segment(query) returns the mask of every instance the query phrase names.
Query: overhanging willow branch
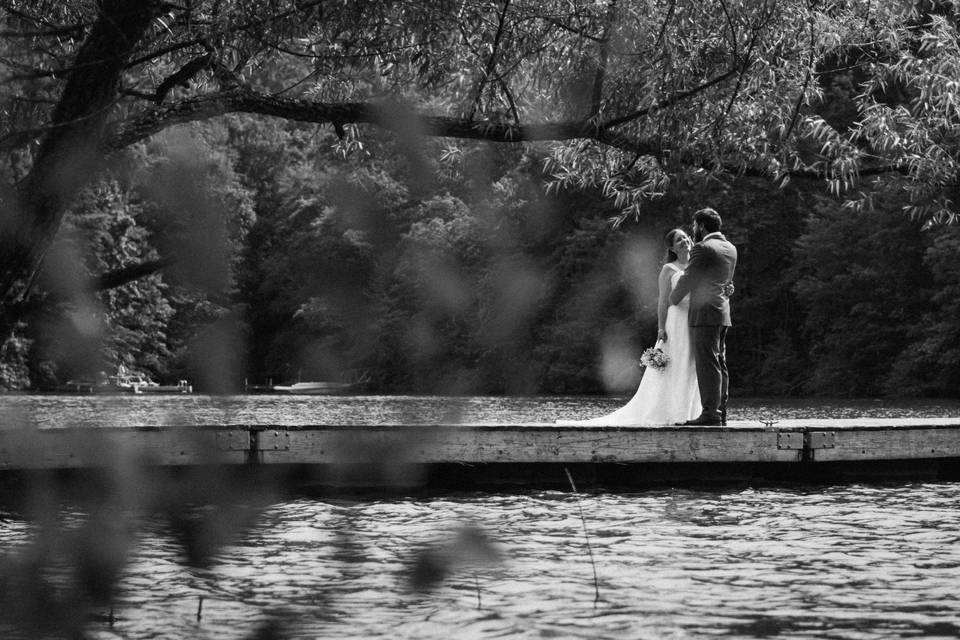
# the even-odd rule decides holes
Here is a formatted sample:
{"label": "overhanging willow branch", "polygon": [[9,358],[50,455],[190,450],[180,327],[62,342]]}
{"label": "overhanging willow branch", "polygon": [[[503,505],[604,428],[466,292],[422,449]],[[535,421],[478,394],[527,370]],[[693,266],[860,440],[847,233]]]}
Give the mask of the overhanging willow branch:
{"label": "overhanging willow branch", "polygon": [[654,105],[640,109],[620,117],[612,118],[600,125],[605,128],[615,127],[620,125],[646,116],[653,112],[670,107],[707,89],[731,77],[739,72],[739,68],[734,68],[699,85],[688,90],[677,93],[665,98]]}
{"label": "overhanging willow branch", "polygon": [[[239,87],[227,91],[188,99],[149,109],[129,120],[106,137],[102,150],[107,152],[116,151],[142,140],[172,125],[204,120],[229,113],[249,113],[282,118],[295,121],[342,126],[346,124],[370,124],[389,130],[409,133],[412,128],[424,137],[446,137],[504,143],[513,143],[583,139],[590,140],[631,153],[663,159],[670,150],[662,148],[659,143],[634,138],[614,132],[590,119],[535,123],[524,125],[479,121],[463,118],[418,114],[403,104],[387,102],[379,103],[357,102],[327,103],[285,98],[260,93]],[[768,171],[730,164],[719,169],[733,174],[771,177]],[[903,168],[893,165],[875,166],[859,170],[859,175],[877,175],[882,173],[903,172]],[[792,177],[824,178],[819,170],[802,168],[786,172]],[[712,170],[718,169],[715,165],[692,158],[686,165]]]}
{"label": "overhanging willow branch", "polygon": [[[581,138],[594,139],[609,145],[637,150],[638,143],[605,131],[588,120],[557,121],[523,125],[478,121],[470,119],[416,114],[398,103],[377,103],[357,102],[327,103],[283,98],[259,93],[243,88],[236,88],[228,91],[188,99],[149,109],[129,120],[106,138],[104,145],[106,151],[118,150],[144,139],[171,125],[203,120],[229,113],[252,113],[311,123],[372,124],[391,130],[408,130],[411,125],[418,127],[422,135],[433,137],[450,137],[513,143],[522,142],[564,140]],[[649,146],[651,152],[656,148]]]}

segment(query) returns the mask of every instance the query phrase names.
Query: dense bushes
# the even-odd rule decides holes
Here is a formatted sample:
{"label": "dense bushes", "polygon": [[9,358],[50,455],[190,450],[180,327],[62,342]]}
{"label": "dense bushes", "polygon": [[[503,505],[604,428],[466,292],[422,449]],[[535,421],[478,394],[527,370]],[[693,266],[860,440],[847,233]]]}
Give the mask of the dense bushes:
{"label": "dense bushes", "polygon": [[[94,345],[104,366],[135,365],[160,378],[189,376],[209,389],[235,389],[243,378],[285,380],[366,377],[371,391],[436,393],[589,393],[630,390],[637,382],[636,353],[655,338],[656,276],[663,256],[659,238],[672,227],[688,223],[692,211],[709,203],[723,213],[726,233],[740,250],[729,352],[735,393],[783,395],[955,395],[960,385],[960,268],[956,264],[960,235],[955,227],[924,228],[904,215],[895,197],[870,213],[842,208],[815,184],[776,188],[767,182],[742,179],[730,184],[674,184],[665,197],[650,202],[638,219],[612,225],[617,210],[596,192],[547,192],[535,150],[468,145],[442,163],[412,168],[389,136],[369,140],[360,152],[345,154],[331,134],[307,135],[299,125],[234,117],[221,128],[193,127],[191,164],[203,168],[192,188],[219,222],[224,265],[234,274],[215,287],[183,266],[205,273],[213,264],[181,256],[176,267],[95,296],[105,312],[105,340]],[[73,212],[68,237],[91,275],[138,260],[190,250],[190,235],[204,230],[194,217],[170,210],[184,200],[153,192],[176,168],[160,162],[183,153],[183,136],[173,136],[130,160],[135,168],[92,187]],[[56,346],[79,344],[61,331],[55,344],[30,327],[4,343],[0,383],[13,387],[46,382],[77,374],[71,363],[87,358]],[[215,370],[205,370],[211,328],[230,333]],[[77,305],[60,299],[43,317],[75,317]]]}

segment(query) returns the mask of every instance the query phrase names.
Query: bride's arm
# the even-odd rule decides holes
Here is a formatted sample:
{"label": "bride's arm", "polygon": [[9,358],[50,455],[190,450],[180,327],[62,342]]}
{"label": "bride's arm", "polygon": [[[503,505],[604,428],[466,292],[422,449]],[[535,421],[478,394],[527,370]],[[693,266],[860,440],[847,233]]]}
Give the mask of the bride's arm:
{"label": "bride's arm", "polygon": [[658,340],[667,341],[668,337],[665,328],[667,313],[670,304],[671,281],[672,271],[670,267],[664,265],[661,270],[658,281],[659,292],[658,301]]}
{"label": "bride's arm", "polygon": [[705,267],[704,261],[705,257],[703,252],[702,245],[697,244],[691,249],[689,261],[683,273],[678,280],[675,287],[670,295],[670,301],[674,304],[679,304],[682,299],[690,292],[693,284],[696,280],[702,278]]}

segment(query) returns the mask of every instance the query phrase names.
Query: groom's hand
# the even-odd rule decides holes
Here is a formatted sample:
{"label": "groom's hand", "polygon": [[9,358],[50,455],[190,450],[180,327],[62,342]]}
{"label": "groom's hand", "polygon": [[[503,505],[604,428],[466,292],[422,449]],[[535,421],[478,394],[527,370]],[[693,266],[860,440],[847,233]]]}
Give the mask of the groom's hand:
{"label": "groom's hand", "polygon": [[658,341],[666,342],[668,338],[666,331],[662,330],[661,329],[658,333],[657,338]]}

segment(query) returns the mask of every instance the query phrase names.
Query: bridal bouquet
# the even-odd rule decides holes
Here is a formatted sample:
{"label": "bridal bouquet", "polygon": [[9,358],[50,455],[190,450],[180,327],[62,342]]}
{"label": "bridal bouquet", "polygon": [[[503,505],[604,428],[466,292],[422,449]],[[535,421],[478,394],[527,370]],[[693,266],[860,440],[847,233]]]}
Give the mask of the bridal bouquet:
{"label": "bridal bouquet", "polygon": [[658,370],[664,369],[669,361],[669,358],[663,350],[657,346],[646,349],[642,354],[640,360],[641,366]]}

